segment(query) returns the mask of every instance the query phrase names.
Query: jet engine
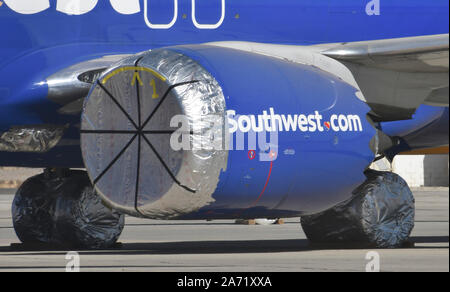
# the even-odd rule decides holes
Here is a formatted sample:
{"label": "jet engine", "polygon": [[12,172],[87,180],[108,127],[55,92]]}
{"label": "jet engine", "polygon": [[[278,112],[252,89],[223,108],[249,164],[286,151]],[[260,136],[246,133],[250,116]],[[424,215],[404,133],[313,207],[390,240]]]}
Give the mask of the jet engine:
{"label": "jet engine", "polygon": [[165,48],[141,53],[124,59],[104,72],[92,88],[85,102],[82,117],[81,141],[83,158],[89,175],[97,191],[105,202],[114,208],[134,216],[164,219],[244,218],[289,217],[320,212],[350,198],[353,191],[366,180],[364,172],[376,156],[370,146],[377,132],[366,115],[371,109],[357,97],[358,90],[333,75],[316,68],[268,56],[208,45],[191,45]]}

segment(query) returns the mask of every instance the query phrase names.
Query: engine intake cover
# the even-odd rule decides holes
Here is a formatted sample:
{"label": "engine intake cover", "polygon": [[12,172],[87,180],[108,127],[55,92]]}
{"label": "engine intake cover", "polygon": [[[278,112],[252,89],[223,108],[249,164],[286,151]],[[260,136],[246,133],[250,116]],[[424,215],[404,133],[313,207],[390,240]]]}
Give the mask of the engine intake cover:
{"label": "engine intake cover", "polygon": [[[189,213],[213,202],[212,195],[216,188],[221,170],[227,166],[227,151],[204,147],[191,151],[175,150],[170,146],[174,131],[179,129],[179,123],[170,125],[172,118],[178,116],[190,125],[208,128],[212,119],[218,119],[221,125],[226,126],[224,122],[226,115],[225,100],[221,88],[214,78],[200,65],[184,55],[168,50],[157,50],[136,55],[125,59],[105,72],[93,87],[85,102],[82,117],[81,144],[86,168],[98,192],[108,204],[114,208],[131,215],[158,218],[170,218],[176,215]],[[215,129],[211,128],[193,136],[188,126],[186,131],[192,145],[204,143]],[[219,140],[225,130],[220,127]]]}

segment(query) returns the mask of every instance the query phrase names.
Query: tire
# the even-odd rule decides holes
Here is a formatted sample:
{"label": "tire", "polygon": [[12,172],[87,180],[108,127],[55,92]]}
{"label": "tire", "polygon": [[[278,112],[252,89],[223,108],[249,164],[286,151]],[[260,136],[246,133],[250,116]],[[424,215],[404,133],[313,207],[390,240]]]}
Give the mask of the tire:
{"label": "tire", "polygon": [[63,174],[45,173],[28,179],[17,191],[12,208],[12,213],[14,228],[18,237],[22,243],[29,244],[41,243],[62,246],[89,248],[107,248],[116,243],[124,227],[124,216],[106,207],[94,190],[85,171],[67,171]]}
{"label": "tire", "polygon": [[307,237],[312,243],[341,244],[349,244],[364,247],[391,248],[400,247],[407,242],[414,227],[415,211],[415,201],[413,195],[406,182],[399,176],[393,173],[370,170],[366,172],[367,181],[357,189],[353,198],[331,209],[316,215],[301,217],[301,226]]}

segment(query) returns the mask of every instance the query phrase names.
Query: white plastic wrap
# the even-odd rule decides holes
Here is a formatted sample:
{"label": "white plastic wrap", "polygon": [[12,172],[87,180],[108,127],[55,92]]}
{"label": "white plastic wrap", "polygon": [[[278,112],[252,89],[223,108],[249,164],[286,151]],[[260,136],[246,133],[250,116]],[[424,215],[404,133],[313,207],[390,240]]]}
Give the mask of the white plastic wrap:
{"label": "white plastic wrap", "polygon": [[14,127],[7,132],[0,135],[0,151],[11,152],[36,152],[41,153],[46,152],[56,146],[63,136],[65,128],[60,126],[47,126]]}
{"label": "white plastic wrap", "polygon": [[[114,208],[132,215],[153,218],[168,219],[195,211],[213,202],[212,195],[216,189],[220,172],[227,166],[227,152],[225,148],[228,139],[226,117],[225,99],[221,88],[214,78],[202,67],[190,58],[170,50],[163,49],[139,54],[132,58],[127,58],[103,74],[85,102],[82,120],[81,142],[83,155],[88,173],[96,188],[106,202]],[[182,147],[173,147],[174,131],[180,131],[189,142]],[[187,124],[186,129],[181,129],[179,123],[183,119]]]}

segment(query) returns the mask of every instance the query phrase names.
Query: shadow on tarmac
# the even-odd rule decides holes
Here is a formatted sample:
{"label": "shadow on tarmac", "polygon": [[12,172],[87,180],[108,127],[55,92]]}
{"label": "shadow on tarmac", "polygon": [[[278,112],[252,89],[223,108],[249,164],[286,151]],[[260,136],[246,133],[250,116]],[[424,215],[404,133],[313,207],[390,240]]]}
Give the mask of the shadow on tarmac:
{"label": "shadow on tarmac", "polygon": [[[228,254],[251,253],[273,253],[294,252],[345,249],[367,249],[372,247],[357,245],[332,245],[328,244],[324,245],[311,245],[309,241],[305,239],[292,239],[288,240],[263,240],[241,241],[200,241],[178,242],[127,243],[117,244],[114,248],[97,250],[81,249],[66,247],[64,248],[40,244],[36,245],[15,244],[7,247],[0,247],[0,253],[8,253],[8,255],[22,255],[24,251],[29,255],[51,255],[64,254],[69,251],[77,250],[82,255],[131,255],[162,254],[166,255],[175,254]],[[411,238],[409,243],[402,248],[426,249],[430,248],[422,244],[437,243],[449,243],[449,236],[420,236]],[[434,247],[431,248],[443,248],[449,249],[449,245]]]}

